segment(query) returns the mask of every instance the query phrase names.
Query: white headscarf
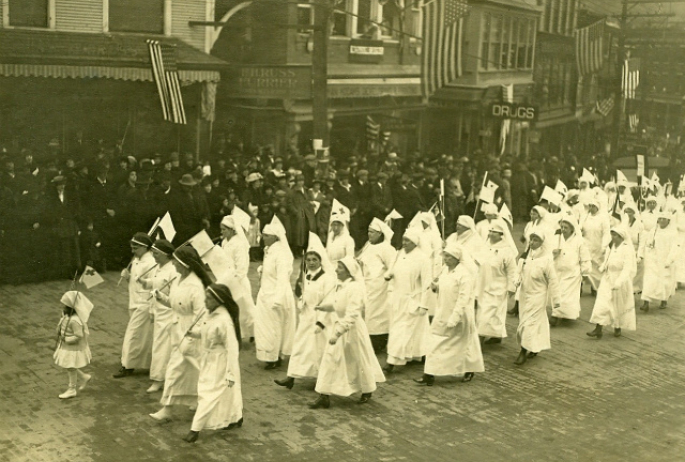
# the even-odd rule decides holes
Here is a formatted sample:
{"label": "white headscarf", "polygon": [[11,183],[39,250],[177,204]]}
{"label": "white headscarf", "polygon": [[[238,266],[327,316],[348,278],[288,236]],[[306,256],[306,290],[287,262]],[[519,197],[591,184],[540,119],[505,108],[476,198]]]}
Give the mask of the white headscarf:
{"label": "white headscarf", "polygon": [[61,301],[62,304],[75,310],[78,316],[83,323],[87,323],[91,312],[94,306],[90,300],[81,292],[72,290],[67,292],[62,296]]}
{"label": "white headscarf", "polygon": [[377,218],[373,218],[372,222],[370,223],[369,228],[378,232],[382,233],[384,237],[384,242],[390,243],[394,234],[391,228],[384,222]]}
{"label": "white headscarf", "polygon": [[276,215],[274,215],[271,222],[265,226],[262,232],[263,235],[271,235],[277,237],[280,242],[284,242],[287,246],[288,243],[285,228],[280,220]]}
{"label": "white headscarf", "polygon": [[310,232],[309,231],[308,246],[305,253],[305,255],[310,252],[318,255],[321,261],[322,268],[325,273],[333,273],[335,269],[330,259],[326,250],[317,234]]}

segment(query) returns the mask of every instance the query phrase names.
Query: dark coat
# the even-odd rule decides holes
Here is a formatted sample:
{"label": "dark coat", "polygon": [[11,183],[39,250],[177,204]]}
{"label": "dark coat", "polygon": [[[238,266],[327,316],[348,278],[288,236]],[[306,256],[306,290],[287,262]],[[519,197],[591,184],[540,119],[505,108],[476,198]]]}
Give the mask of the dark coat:
{"label": "dark coat", "polygon": [[294,189],[289,191],[286,201],[286,205],[290,219],[290,233],[288,236],[288,240],[291,247],[302,247],[308,242],[308,234],[310,231],[316,233],[317,228],[316,223],[316,218],[313,206],[309,201],[305,190],[304,191]]}
{"label": "dark coat", "polygon": [[204,228],[203,220],[209,220],[209,209],[205,199],[195,188],[189,193],[180,188],[173,187],[169,194],[168,209],[175,228],[177,232],[174,242],[175,245],[180,245]]}

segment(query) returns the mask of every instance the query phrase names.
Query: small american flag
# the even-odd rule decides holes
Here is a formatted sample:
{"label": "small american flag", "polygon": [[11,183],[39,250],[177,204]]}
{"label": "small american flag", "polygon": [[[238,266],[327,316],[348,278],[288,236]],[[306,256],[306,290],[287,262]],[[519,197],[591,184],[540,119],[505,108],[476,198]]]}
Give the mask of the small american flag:
{"label": "small american flag", "polygon": [[603,19],[586,27],[575,30],[576,59],[579,75],[584,76],[594,73],[601,69],[604,61],[604,40],[605,20]]}
{"label": "small american flag", "polygon": [[159,42],[154,40],[147,40],[149,49],[153,75],[159,93],[163,116],[164,120],[179,124],[187,124],[177,66],[176,51],[175,47],[167,45],[163,45]]}
{"label": "small american flag", "polygon": [[596,111],[600,114],[605,117],[610,113],[614,106],[615,100],[614,95],[601,101],[597,101],[596,106]]}
{"label": "small american flag", "polygon": [[423,95],[427,97],[446,84],[458,78],[462,73],[462,58],[464,18],[468,13],[470,8],[466,0],[430,0],[423,5],[423,14],[422,85]]}
{"label": "small american flag", "polygon": [[625,60],[622,72],[622,85],[623,97],[626,99],[635,99],[636,95],[636,90],[640,81],[640,60],[637,58],[632,58]]}

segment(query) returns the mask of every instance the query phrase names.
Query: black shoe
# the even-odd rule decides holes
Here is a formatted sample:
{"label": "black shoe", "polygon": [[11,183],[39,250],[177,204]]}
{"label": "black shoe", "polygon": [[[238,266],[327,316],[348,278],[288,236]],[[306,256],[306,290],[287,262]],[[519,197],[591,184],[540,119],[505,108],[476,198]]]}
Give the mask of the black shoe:
{"label": "black shoe", "polygon": [[593,337],[599,340],[600,339],[601,339],[603,334],[601,326],[598,325],[593,331],[585,333],[589,336],[592,337]]}
{"label": "black shoe", "polygon": [[527,358],[530,359],[535,358],[538,354],[539,353],[529,352],[528,351]]}
{"label": "black shoe", "polygon": [[113,374],[112,378],[121,378],[129,376],[133,374],[134,370],[135,369],[128,369],[122,366],[117,373]]}
{"label": "black shoe", "polygon": [[551,327],[556,327],[560,322],[560,318],[553,316],[550,319],[549,323]]}
{"label": "black shoe", "polygon": [[330,399],[328,395],[319,395],[319,398],[314,402],[310,404],[309,403],[309,408],[312,409],[317,409],[321,408],[328,409],[330,406]]}
{"label": "black shoe", "polygon": [[502,342],[502,338],[496,338],[492,337],[494,338],[490,338],[483,343],[485,344],[501,344]]}
{"label": "black shoe", "polygon": [[591,288],[591,296],[595,296],[597,295],[597,291],[593,288]]}
{"label": "black shoe", "polygon": [[277,361],[273,362],[268,362],[265,367],[264,369],[267,370],[273,370],[281,366],[281,361],[280,357]]}
{"label": "black shoe", "polygon": [[622,335],[621,328],[615,328],[614,331],[614,337],[620,337]]}
{"label": "black shoe", "polygon": [[369,402],[372,396],[372,393],[362,393],[362,394],[359,401],[358,400],[358,404],[364,404]]}
{"label": "black shoe", "polygon": [[281,380],[275,379],[274,382],[275,383],[280,386],[285,387],[289,390],[293,388],[295,380],[293,377],[285,377],[287,378]]}
{"label": "black shoe", "polygon": [[192,430],[182,439],[185,441],[189,443],[193,443],[196,442],[199,436],[199,432],[193,431]]}
{"label": "black shoe", "polygon": [[668,306],[667,302],[662,302],[659,307],[659,309],[667,309],[668,307]]}
{"label": "black shoe", "polygon": [[231,430],[235,428],[241,428],[243,423],[243,419],[241,416],[241,418],[239,421],[232,423],[227,426],[222,429],[224,430]]}
{"label": "black shoe", "polygon": [[391,374],[394,370],[394,365],[390,364],[386,364],[386,365],[382,370],[387,374]]}
{"label": "black shoe", "polygon": [[649,303],[644,303],[640,308],[640,310],[645,312],[646,314],[649,310]]}
{"label": "black shoe", "polygon": [[524,365],[527,360],[527,353],[525,349],[522,349],[517,358],[515,361],[515,364],[518,365]]}
{"label": "black shoe", "polygon": [[423,376],[419,379],[414,379],[414,382],[420,385],[433,386],[434,384],[434,380],[435,380],[434,376],[427,374],[423,374]]}
{"label": "black shoe", "polygon": [[465,373],[462,379],[463,384],[464,383],[469,382],[474,378],[475,374],[476,373],[470,372],[466,372],[468,373]]}
{"label": "black shoe", "polygon": [[250,337],[249,340],[250,343],[254,343],[255,342],[255,338],[254,337]]}

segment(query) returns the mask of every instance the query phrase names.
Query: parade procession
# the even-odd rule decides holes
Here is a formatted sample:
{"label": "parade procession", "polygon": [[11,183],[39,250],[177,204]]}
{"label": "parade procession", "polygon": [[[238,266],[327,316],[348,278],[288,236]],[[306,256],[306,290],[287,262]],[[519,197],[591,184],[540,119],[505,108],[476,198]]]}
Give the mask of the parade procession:
{"label": "parade procession", "polygon": [[685,0],[345,0],[1,0],[0,5],[0,361],[0,435],[0,462],[166,460],[437,461],[673,461],[682,458],[685,366],[685,85]]}

